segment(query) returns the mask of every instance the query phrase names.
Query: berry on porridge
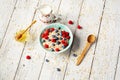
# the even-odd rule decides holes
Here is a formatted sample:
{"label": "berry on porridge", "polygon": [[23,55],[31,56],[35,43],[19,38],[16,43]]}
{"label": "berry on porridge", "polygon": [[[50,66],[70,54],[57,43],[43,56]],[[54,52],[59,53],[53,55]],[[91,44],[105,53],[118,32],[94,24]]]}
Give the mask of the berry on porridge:
{"label": "berry on porridge", "polygon": [[45,29],[43,33],[41,35],[41,41],[44,48],[52,52],[58,52],[64,49],[68,46],[70,38],[69,32],[66,31],[61,29],[61,27],[57,27],[59,28],[53,28]]}

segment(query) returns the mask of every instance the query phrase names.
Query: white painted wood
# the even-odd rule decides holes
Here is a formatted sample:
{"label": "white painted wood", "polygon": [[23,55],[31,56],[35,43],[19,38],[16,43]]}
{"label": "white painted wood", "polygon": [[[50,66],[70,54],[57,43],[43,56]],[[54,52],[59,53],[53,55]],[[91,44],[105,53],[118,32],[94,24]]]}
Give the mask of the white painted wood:
{"label": "white painted wood", "polygon": [[35,9],[33,8],[37,6],[38,1],[32,0],[26,1],[28,0],[19,0],[16,5],[16,9],[13,14],[13,17],[11,19],[10,24],[7,31],[5,38],[3,42],[3,44],[0,50],[0,80],[13,80],[17,67],[18,66],[22,51],[24,47],[24,44],[20,43],[15,41],[14,37],[16,32],[21,29],[26,28],[26,26],[28,26],[30,24],[34,14]]}
{"label": "white painted wood", "polygon": [[[120,7],[119,3],[120,1],[118,0],[116,0],[116,3],[114,4],[115,8],[115,12],[114,10],[115,14],[114,12],[116,18],[115,19],[115,24],[116,26],[114,27],[118,26],[116,27],[120,27],[120,8],[118,7]],[[114,75],[115,80],[120,80],[120,44],[119,44],[119,48],[118,55],[119,55],[117,59],[118,59],[118,63],[116,63],[116,68],[115,77]],[[120,43],[120,37],[119,39],[119,43]],[[119,32],[116,34],[119,34],[120,36]],[[120,29],[119,30],[120,32]]]}
{"label": "white painted wood", "polygon": [[[96,49],[94,61],[93,65],[90,79],[93,80],[114,80],[115,73],[118,55],[118,52],[120,44],[119,45],[120,41],[120,22],[119,24],[120,18],[119,20],[120,14],[119,16],[116,14],[120,13],[116,11],[117,9],[115,7],[116,4],[115,3],[113,0],[107,0],[106,3],[105,9],[103,17],[103,20],[101,26],[100,34],[98,40],[97,48]],[[119,80],[120,78],[118,79],[117,77],[117,80]]]}
{"label": "white painted wood", "polygon": [[[120,31],[120,9],[119,0],[106,0],[106,3],[105,10],[99,35],[98,42],[96,49],[96,51],[95,48],[96,43],[92,45],[92,46],[87,54],[84,59],[82,63],[78,66],[75,65],[76,57],[72,57],[74,53],[78,55],[83,49],[85,45],[87,36],[92,33],[96,35],[97,36],[101,18],[102,14],[103,6],[105,0],[84,0],[83,7],[82,4],[82,0],[18,0],[15,11],[14,11],[9,24],[7,32],[2,45],[0,49],[0,80],[53,80],[115,80],[120,80],[120,54],[118,57],[118,52],[120,44]],[[74,35],[75,32],[75,38],[72,48],[72,52],[68,51],[67,53],[56,55],[54,55],[47,53],[40,49],[39,44],[39,33],[42,27],[46,26],[49,24],[44,24],[40,22],[38,16],[38,11],[34,19],[36,19],[37,23],[31,28],[30,33],[32,36],[31,40],[24,45],[24,44],[15,41],[14,36],[15,36],[15,32],[25,28],[30,24],[33,18],[35,9],[36,9],[38,3],[39,1],[39,6],[44,5],[42,4],[47,4],[51,5],[55,13],[59,12],[58,13],[62,15],[62,21],[59,21],[62,23],[68,26],[72,31]],[[0,16],[1,20],[0,25],[0,45],[2,42],[2,40],[8,25],[10,17],[12,14],[13,9],[16,2],[16,0],[1,0],[0,5]],[[77,19],[79,23],[83,28],[82,30],[79,30],[75,27],[77,27]],[[73,20],[74,24],[69,26],[68,21],[69,20]],[[25,59],[27,55],[31,55],[31,59],[29,60]],[[82,9],[80,15],[80,19],[78,20],[80,9],[82,5]],[[49,63],[45,62],[45,58],[49,60]],[[61,70],[59,73],[56,68],[60,68]],[[92,64],[92,60],[94,57],[93,66]],[[94,55],[94,51],[95,49],[95,55]],[[92,66],[92,70],[91,71],[91,66]],[[69,58],[69,54],[71,54],[70,56]],[[89,79],[89,75],[90,75],[90,79]]]}
{"label": "white painted wood", "polygon": [[0,47],[2,42],[2,41],[7,27],[10,19],[11,19],[11,16],[13,12],[15,3],[16,3],[16,0],[1,0],[0,3],[0,20],[1,18],[0,25]]}
{"label": "white painted wood", "polygon": [[[39,17],[39,13],[38,10],[35,16],[35,20],[37,20],[37,23],[32,27],[30,31],[31,36],[32,37],[30,38],[34,40],[30,40],[31,41],[27,43],[25,47],[25,49],[23,53],[23,56],[22,56],[20,64],[18,69],[17,72],[15,79],[16,80],[38,80],[39,78],[39,76],[41,72],[42,66],[44,61],[45,53],[40,47],[39,40],[39,35],[42,27],[44,27],[48,25],[49,24],[45,24],[40,21],[38,15]],[[56,10],[57,12],[58,6],[60,4],[60,0],[55,1],[51,0],[47,1],[48,0],[40,0],[39,4],[40,2],[39,6],[43,4],[50,3],[52,5],[56,6],[55,12]],[[31,57],[31,60],[27,60],[26,57],[28,55],[32,56]],[[26,66],[23,66],[24,65]]]}
{"label": "white painted wood", "polygon": [[120,76],[120,47],[119,45],[119,50],[118,55],[119,53],[118,57],[118,61],[116,65],[116,71],[114,75],[116,76],[114,76],[115,80],[119,80],[120,78],[119,74]]}
{"label": "white painted wood", "polygon": [[[43,67],[40,78],[39,80],[62,80],[64,79],[64,75],[66,67],[66,65],[68,61],[69,50],[68,53],[59,54],[58,56],[56,53],[56,55],[48,53],[46,55],[45,59],[48,59],[50,62],[49,63],[45,62],[43,66]],[[82,1],[83,0],[76,0],[78,1],[72,0],[62,0],[58,14],[61,14],[64,18],[61,22],[68,26],[72,31],[74,34],[75,29],[79,14],[80,8]],[[68,20],[72,20],[74,21],[74,25],[71,25],[73,26],[68,25]],[[60,68],[61,70],[60,72],[56,70],[58,69],[56,68]]]}
{"label": "white painted wood", "polygon": [[75,54],[80,55],[82,51],[85,46],[87,38],[88,35],[93,34],[96,36],[97,36],[100,22],[101,14],[102,16],[103,5],[104,1],[102,0],[94,0],[94,2],[91,0],[84,0],[82,8],[80,15],[79,24],[84,28],[80,30],[78,28],[76,31],[75,36],[74,40],[75,38],[73,45],[69,61],[67,70],[66,71],[65,80],[89,80],[89,77],[91,66],[93,56],[95,47],[95,44],[93,44],[87,53],[81,64],[78,66],[76,66],[76,58],[78,57],[74,57],[73,54]]}

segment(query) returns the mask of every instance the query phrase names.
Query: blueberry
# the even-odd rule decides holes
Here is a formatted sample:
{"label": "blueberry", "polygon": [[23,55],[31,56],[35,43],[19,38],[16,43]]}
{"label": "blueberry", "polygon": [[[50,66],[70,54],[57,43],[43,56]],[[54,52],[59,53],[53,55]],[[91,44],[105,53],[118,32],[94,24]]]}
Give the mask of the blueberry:
{"label": "blueberry", "polygon": [[55,44],[52,44],[52,46],[55,46]]}
{"label": "blueberry", "polygon": [[57,33],[58,31],[56,28],[55,32]]}
{"label": "blueberry", "polygon": [[61,69],[59,68],[57,68],[57,71],[61,71]]}
{"label": "blueberry", "polygon": [[58,36],[61,34],[57,33],[57,37]]}
{"label": "blueberry", "polygon": [[49,38],[48,41],[51,41]]}
{"label": "blueberry", "polygon": [[53,47],[52,49],[51,47],[51,51],[54,51]]}
{"label": "blueberry", "polygon": [[42,41],[43,42],[45,42],[44,38]]}
{"label": "blueberry", "polygon": [[64,40],[67,40],[65,37]]}
{"label": "blueberry", "polygon": [[62,33],[60,31],[60,36],[62,36]]}
{"label": "blueberry", "polygon": [[47,60],[46,58],[46,62],[49,62],[48,58]]}
{"label": "blueberry", "polygon": [[58,39],[62,40],[64,38],[61,37]]}
{"label": "blueberry", "polygon": [[73,54],[74,57],[77,57],[77,54]]}
{"label": "blueberry", "polygon": [[53,35],[52,34],[52,38],[55,38],[57,36]]}
{"label": "blueberry", "polygon": [[65,47],[66,46],[62,46],[63,50]]}
{"label": "blueberry", "polygon": [[54,38],[57,40],[60,38],[56,37]]}
{"label": "blueberry", "polygon": [[59,45],[60,43],[61,42],[57,41],[56,44]]}
{"label": "blueberry", "polygon": [[60,30],[61,28],[62,27],[57,28]]}

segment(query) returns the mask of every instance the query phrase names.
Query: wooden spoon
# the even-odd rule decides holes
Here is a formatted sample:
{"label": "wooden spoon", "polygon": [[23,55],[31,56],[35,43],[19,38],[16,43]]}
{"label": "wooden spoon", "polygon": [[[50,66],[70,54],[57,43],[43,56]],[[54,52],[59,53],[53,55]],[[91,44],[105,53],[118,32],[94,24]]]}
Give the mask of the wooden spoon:
{"label": "wooden spoon", "polygon": [[36,23],[36,20],[33,20],[35,21],[31,21],[33,22],[21,33],[15,36],[15,39],[18,40],[19,40],[28,29],[31,28],[32,25]]}
{"label": "wooden spoon", "polygon": [[96,39],[96,37],[95,36],[91,34],[91,35],[88,36],[86,45],[84,49],[81,54],[81,55],[78,56],[76,65],[78,66],[82,61],[85,56],[85,55],[90,47],[92,43],[94,43]]}

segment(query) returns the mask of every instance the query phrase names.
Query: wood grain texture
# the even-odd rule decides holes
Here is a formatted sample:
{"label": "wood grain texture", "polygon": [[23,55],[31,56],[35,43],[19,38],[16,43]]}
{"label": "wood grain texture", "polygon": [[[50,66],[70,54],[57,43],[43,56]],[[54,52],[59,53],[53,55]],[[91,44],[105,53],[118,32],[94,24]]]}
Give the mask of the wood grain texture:
{"label": "wood grain texture", "polygon": [[[64,80],[64,77],[66,69],[67,66],[66,66],[68,62],[69,52],[69,51],[67,52],[62,54],[56,55],[58,54],[54,55],[49,53],[47,53],[45,59],[49,59],[50,62],[49,63],[45,62],[43,66],[43,67],[40,78],[39,80]],[[63,23],[69,27],[72,31],[74,33],[76,25],[77,25],[77,22],[79,14],[80,8],[82,1],[83,0],[76,0],[78,1],[72,0],[62,0],[58,14],[61,14],[62,18],[61,23]],[[69,25],[68,22],[69,20],[73,20],[74,22],[74,24],[73,25]],[[58,68],[62,71],[57,71],[57,69]]]}
{"label": "wood grain texture", "polygon": [[[40,21],[39,17],[40,13],[36,10],[36,12],[34,20],[37,20],[36,24],[32,27],[30,31],[31,39],[28,43],[27,41],[23,54],[23,55],[21,59],[20,64],[17,71],[16,75],[15,80],[38,80],[42,69],[43,68],[43,64],[45,60],[44,57],[45,59],[45,52],[40,48],[39,39],[40,32],[43,26],[44,27],[48,25],[50,24],[45,24]],[[44,4],[49,3],[52,5],[56,6],[56,12],[59,4],[60,4],[60,0],[58,1],[48,0],[50,1],[46,0],[40,0],[39,5],[38,3],[38,7],[39,7]],[[26,60],[26,56],[29,55],[31,56],[31,60]]]}
{"label": "wood grain texture", "polygon": [[120,29],[119,24],[118,25],[120,19],[118,19],[118,15],[115,14],[117,14],[116,11],[115,5],[113,0],[107,0],[106,2],[105,9],[102,22],[101,25],[101,27],[98,40],[97,46],[96,48],[94,60],[91,74],[90,79],[93,80],[114,80],[114,77],[116,68],[116,64],[118,59],[117,60],[118,56],[118,52],[120,44],[119,45],[120,41],[120,36],[119,38],[120,34],[119,34]]}
{"label": "wood grain texture", "polygon": [[17,67],[22,54],[21,54],[24,47],[24,44],[20,43],[15,41],[14,37],[16,32],[21,29],[26,28],[26,26],[30,24],[34,14],[35,9],[33,8],[36,7],[38,1],[30,0],[29,1],[23,0],[19,0],[16,5],[16,7],[15,5],[16,9],[13,14],[13,18],[12,16],[8,29],[6,33],[7,34],[4,39],[3,43],[0,50],[0,80],[13,80],[14,76],[16,72]]}
{"label": "wood grain texture", "polygon": [[15,9],[14,7],[16,4],[17,0],[1,0],[0,3],[0,20],[1,18],[0,25],[0,48],[2,44],[2,41],[6,32],[8,26],[12,16]]}
{"label": "wood grain texture", "polygon": [[[94,2],[91,1],[93,0],[84,0],[82,8],[80,15],[79,24],[84,28],[82,29],[77,29],[75,34],[74,41],[70,57],[67,70],[66,71],[65,80],[71,80],[69,79],[78,80],[89,80],[89,76],[91,67],[92,59],[94,55],[92,54],[94,54],[95,44],[93,44],[87,53],[81,64],[78,66],[75,65],[75,64],[77,57],[72,56],[75,54],[80,55],[80,54],[82,51],[87,41],[87,36],[91,34],[94,34],[97,38],[98,31],[99,29],[100,19],[102,15],[103,8],[104,2],[103,0],[94,0]],[[74,73],[74,77],[73,75]]]}

